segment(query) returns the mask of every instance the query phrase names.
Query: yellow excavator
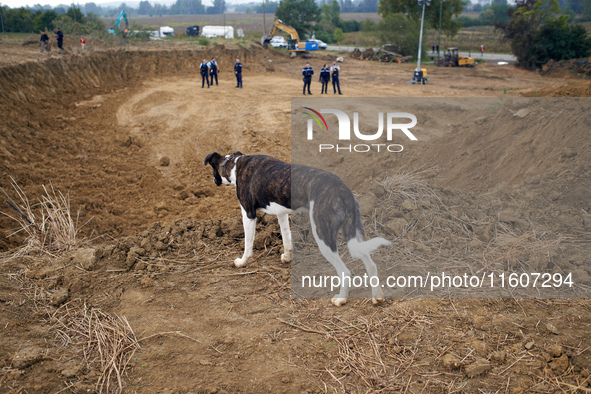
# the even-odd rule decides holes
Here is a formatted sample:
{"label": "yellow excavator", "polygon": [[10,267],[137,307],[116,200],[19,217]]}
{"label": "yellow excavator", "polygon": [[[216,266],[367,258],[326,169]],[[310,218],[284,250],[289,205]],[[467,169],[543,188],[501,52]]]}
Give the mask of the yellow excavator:
{"label": "yellow excavator", "polygon": [[290,35],[291,39],[287,40],[288,44],[288,49],[291,53],[291,57],[297,56],[297,53],[305,53],[311,51],[317,51],[319,48],[318,43],[314,41],[300,41],[298,33],[296,29],[283,23],[279,18],[274,23],[273,27],[269,35],[261,37],[261,43],[263,47],[267,48],[272,39],[278,31],[278,30],[282,30]]}

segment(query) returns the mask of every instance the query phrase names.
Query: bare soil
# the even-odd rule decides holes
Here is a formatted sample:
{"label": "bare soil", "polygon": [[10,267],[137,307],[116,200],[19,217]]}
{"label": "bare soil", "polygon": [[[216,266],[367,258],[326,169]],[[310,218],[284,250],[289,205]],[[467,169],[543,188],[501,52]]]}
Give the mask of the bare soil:
{"label": "bare soil", "polygon": [[[81,224],[92,218],[81,231],[91,258],[76,253],[53,257],[27,256],[2,260],[0,267],[0,392],[93,391],[102,368],[83,362],[83,355],[75,345],[64,347],[50,316],[62,302],[77,308],[84,303],[127,318],[141,344],[123,378],[126,392],[534,392],[589,391],[591,303],[583,299],[391,299],[377,308],[365,299],[354,299],[339,309],[324,299],[301,299],[290,296],[290,268],[280,262],[281,238],[275,218],[262,216],[257,224],[256,261],[241,270],[231,264],[241,252],[243,235],[238,204],[233,189],[215,187],[202,159],[212,151],[268,154],[290,162],[290,98],[300,96],[302,59],[290,60],[285,53],[252,48],[176,48],[164,51],[160,46],[70,53],[46,58],[36,53],[37,47],[6,47],[2,40],[0,50],[13,53],[0,70],[0,184],[9,192],[12,176],[33,201],[46,184],[68,193]],[[590,214],[588,114],[580,115],[568,130],[540,126],[543,108],[529,117],[534,125],[518,140],[506,138],[512,130],[497,126],[511,123],[515,118],[507,105],[493,117],[496,124],[442,125],[417,149],[389,166],[441,169],[425,178],[426,184],[457,217],[482,220],[509,211],[516,219],[504,221],[504,232],[499,227],[475,234],[483,251],[496,247],[508,233],[518,237],[542,229],[547,239],[561,239],[541,258],[528,248],[528,258],[563,260],[589,274]],[[510,67],[483,65],[470,69],[428,68],[430,83],[424,86],[408,85],[414,65],[383,64],[344,59],[341,85],[347,97],[455,97],[589,96],[589,81],[542,76]],[[414,230],[395,235],[375,225],[370,231],[394,240],[410,263],[434,254],[451,259],[467,248],[463,230],[452,227],[438,252]],[[197,67],[202,58],[217,57],[221,68],[220,85],[202,89]],[[0,249],[10,253],[24,241],[8,218],[1,218]],[[348,185],[357,192],[374,189],[369,177],[345,173]],[[245,66],[243,89],[235,89],[231,68],[238,55]],[[334,58],[333,54],[317,53],[310,61],[316,70]],[[368,228],[377,218],[368,214],[364,219]],[[535,246],[542,238],[521,238]],[[465,153],[460,160],[452,159],[458,150]],[[314,95],[321,87],[313,81]]]}

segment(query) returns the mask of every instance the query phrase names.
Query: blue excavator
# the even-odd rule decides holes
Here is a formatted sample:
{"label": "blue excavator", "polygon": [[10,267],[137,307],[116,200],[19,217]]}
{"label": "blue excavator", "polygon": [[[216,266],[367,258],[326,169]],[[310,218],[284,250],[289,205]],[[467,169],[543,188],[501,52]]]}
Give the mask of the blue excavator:
{"label": "blue excavator", "polygon": [[[126,34],[128,34],[128,21],[127,16],[125,10],[121,10],[121,11],[116,22],[114,27],[109,29],[108,28],[108,33],[111,34],[115,35],[117,30],[118,29],[122,31]],[[121,29],[121,23],[124,19],[125,23],[125,29]]]}

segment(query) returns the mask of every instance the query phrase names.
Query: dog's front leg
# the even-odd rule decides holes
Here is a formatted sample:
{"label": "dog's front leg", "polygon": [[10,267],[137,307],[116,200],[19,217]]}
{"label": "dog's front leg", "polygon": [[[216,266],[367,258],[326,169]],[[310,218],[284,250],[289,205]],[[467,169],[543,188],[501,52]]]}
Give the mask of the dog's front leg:
{"label": "dog's front leg", "polygon": [[242,214],[243,224],[245,235],[245,247],[243,257],[235,259],[234,263],[236,267],[240,268],[246,264],[252,255],[254,241],[256,229],[256,215],[254,219],[249,218],[247,212],[241,207]]}
{"label": "dog's front leg", "polygon": [[289,223],[289,216],[286,212],[285,214],[278,214],[277,216],[278,222],[280,226],[282,238],[283,240],[284,252],[281,256],[281,260],[283,263],[287,263],[291,262],[292,256],[292,244],[290,228]]}

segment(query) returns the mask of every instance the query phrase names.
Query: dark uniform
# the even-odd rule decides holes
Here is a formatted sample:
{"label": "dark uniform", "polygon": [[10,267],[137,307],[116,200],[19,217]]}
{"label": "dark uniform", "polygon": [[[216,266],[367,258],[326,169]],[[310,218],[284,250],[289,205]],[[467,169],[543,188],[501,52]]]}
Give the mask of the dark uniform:
{"label": "dark uniform", "polygon": [[311,95],[310,88],[312,77],[314,73],[313,68],[308,65],[303,68],[302,72],[304,84],[303,89],[303,93],[305,96],[306,92],[306,86],[308,91],[309,92],[307,93]]}
{"label": "dark uniform", "polygon": [[49,40],[49,38],[46,33],[42,33],[40,38],[41,48],[41,52],[42,52],[47,48]]}
{"label": "dark uniform", "polygon": [[200,65],[200,71],[202,78],[202,87],[203,89],[206,81],[208,89],[210,87],[208,71],[208,64],[204,62],[203,61]]}
{"label": "dark uniform", "polygon": [[339,76],[340,67],[338,65],[334,65],[332,66],[331,66],[330,70],[332,74],[332,83],[334,92],[332,93],[336,94],[338,88],[338,92],[340,96],[341,94]]}
{"label": "dark uniform", "polygon": [[208,63],[209,64],[211,79],[211,85],[213,85],[214,79],[215,76],[215,82],[217,86],[218,84],[218,71],[219,71],[217,63],[215,60],[213,60]]}
{"label": "dark uniform", "polygon": [[330,69],[326,67],[321,68],[320,77],[320,81],[322,84],[322,89],[321,94],[327,93],[328,84],[330,80]]}
{"label": "dark uniform", "polygon": [[59,29],[58,29],[55,34],[57,41],[57,45],[59,49],[63,51],[63,36],[64,38],[63,32]]}
{"label": "dark uniform", "polygon": [[241,62],[236,62],[235,66],[234,67],[235,74],[236,76],[237,84],[236,88],[241,88],[243,87],[242,82],[242,66]]}

